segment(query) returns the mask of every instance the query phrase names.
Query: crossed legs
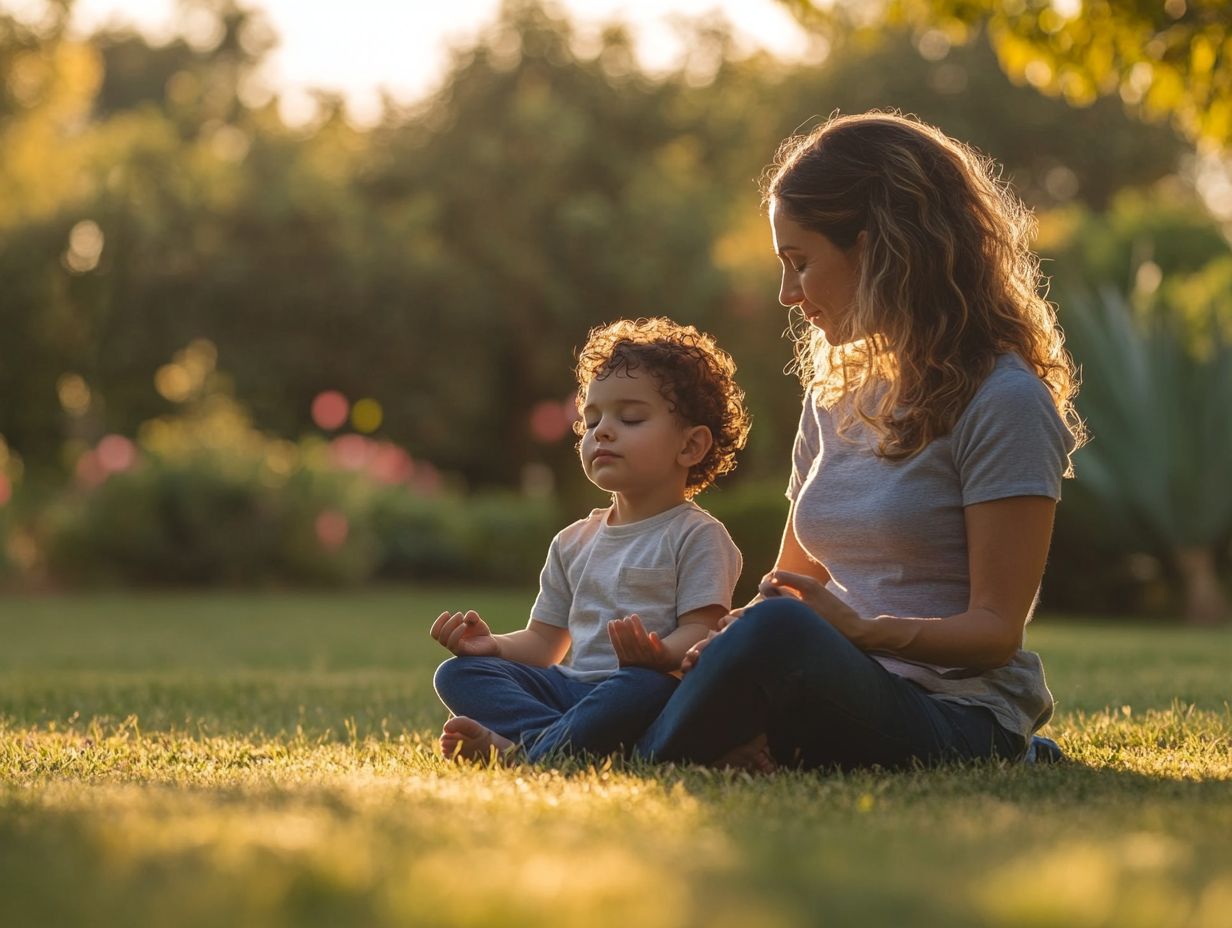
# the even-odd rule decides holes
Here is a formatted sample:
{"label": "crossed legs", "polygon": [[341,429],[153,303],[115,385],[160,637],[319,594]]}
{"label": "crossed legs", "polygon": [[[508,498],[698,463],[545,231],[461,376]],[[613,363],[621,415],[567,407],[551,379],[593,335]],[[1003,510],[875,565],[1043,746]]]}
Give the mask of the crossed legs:
{"label": "crossed legs", "polygon": [[637,744],[637,754],[657,760],[711,764],[731,763],[733,757],[756,769],[768,769],[762,747],[774,763],[808,767],[906,766],[914,762],[932,763],[947,759],[1021,755],[1022,744],[981,707],[957,705],[932,698],[922,688],[891,673],[851,643],[803,603],[785,597],[760,603],[711,642],[659,717]]}
{"label": "crossed legs", "polygon": [[676,677],[643,668],[625,667],[597,684],[581,683],[553,667],[539,668],[491,657],[456,657],[440,665],[433,681],[440,698],[455,717],[447,721],[440,740],[445,755],[472,758],[503,756],[519,748],[528,762],[537,762],[555,753],[605,755],[629,749],[657,717],[678,685]]}

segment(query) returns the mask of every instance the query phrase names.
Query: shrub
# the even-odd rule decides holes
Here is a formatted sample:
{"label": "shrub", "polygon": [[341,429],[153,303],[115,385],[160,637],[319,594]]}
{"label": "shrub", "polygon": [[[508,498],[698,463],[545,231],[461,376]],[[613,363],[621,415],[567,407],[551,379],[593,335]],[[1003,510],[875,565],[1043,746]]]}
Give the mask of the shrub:
{"label": "shrub", "polygon": [[1077,483],[1089,498],[1098,529],[1149,553],[1162,552],[1182,583],[1187,620],[1210,624],[1228,619],[1230,606],[1219,573],[1232,529],[1232,429],[1228,429],[1228,410],[1232,403],[1232,333],[1216,302],[1207,306],[1196,330],[1193,319],[1183,322],[1174,315],[1135,307],[1113,290],[1102,290],[1095,296],[1072,296],[1065,304],[1063,316],[1069,344],[1084,373],[1078,408],[1090,427],[1093,441],[1076,456]]}
{"label": "shrub", "polygon": [[[151,456],[129,471],[113,475],[96,487],[72,487],[46,513],[47,561],[55,578],[72,583],[114,581],[139,584],[248,584],[278,582],[355,583],[366,579],[375,570],[377,547],[363,521],[363,493],[356,493],[349,475],[302,473],[280,484],[270,484],[255,466],[222,465],[216,458],[166,458]],[[316,521],[329,512],[339,514],[347,528],[343,539],[321,539]]]}
{"label": "shrub", "polygon": [[229,398],[213,395],[180,416],[146,423],[136,446],[119,436],[108,436],[79,460],[77,485],[67,488],[43,511],[40,528],[49,567],[56,581],[71,584],[111,583],[192,585],[357,584],[374,578],[533,583],[559,518],[552,503],[499,492],[468,497],[440,491],[435,472],[388,443],[348,434],[330,442],[310,438],[295,444],[253,430],[242,410]]}
{"label": "shrub", "polygon": [[466,516],[462,534],[470,577],[496,582],[532,585],[537,582],[552,536],[562,527],[556,505],[550,500],[524,497],[505,492],[474,496],[466,502]]}

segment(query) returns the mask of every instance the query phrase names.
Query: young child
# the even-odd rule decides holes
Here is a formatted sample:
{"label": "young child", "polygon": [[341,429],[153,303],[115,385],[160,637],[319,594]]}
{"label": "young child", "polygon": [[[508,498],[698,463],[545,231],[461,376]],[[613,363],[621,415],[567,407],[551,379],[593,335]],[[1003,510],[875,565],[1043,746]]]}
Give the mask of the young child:
{"label": "young child", "polygon": [[612,504],[561,530],[551,544],[527,627],[496,636],[476,612],[442,612],[431,628],[432,637],[457,656],[440,665],[433,680],[439,697],[454,715],[445,724],[439,743],[446,757],[481,758],[521,750],[530,763],[560,751],[600,755],[630,748],[663,708],[678,682],[677,671],[686,652],[712,630],[729,609],[742,558],[723,525],[690,500],[735,465],[735,453],[744,446],[750,424],[731,358],[707,335],[664,318],[623,320],[591,330],[577,366],[581,464],[590,482],[612,494]]}

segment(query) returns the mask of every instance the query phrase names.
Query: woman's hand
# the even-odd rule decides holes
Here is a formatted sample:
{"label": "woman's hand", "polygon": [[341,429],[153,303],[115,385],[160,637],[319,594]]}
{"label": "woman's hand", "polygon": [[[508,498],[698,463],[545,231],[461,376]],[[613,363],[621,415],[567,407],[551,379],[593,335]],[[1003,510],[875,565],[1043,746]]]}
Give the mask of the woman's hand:
{"label": "woman's hand", "polygon": [[442,612],[431,626],[430,634],[440,644],[457,656],[500,656],[500,647],[485,621],[473,610],[465,612]]}
{"label": "woman's hand", "polygon": [[678,663],[655,632],[647,633],[638,616],[634,614],[625,618],[609,621],[607,628],[610,640],[621,667],[630,666],[639,666],[669,674],[678,668]]}
{"label": "woman's hand", "polygon": [[864,649],[864,643],[874,622],[862,618],[841,600],[832,594],[819,579],[805,574],[790,572],[776,569],[765,575],[759,585],[759,592],[763,597],[788,596],[801,600],[855,645]]}

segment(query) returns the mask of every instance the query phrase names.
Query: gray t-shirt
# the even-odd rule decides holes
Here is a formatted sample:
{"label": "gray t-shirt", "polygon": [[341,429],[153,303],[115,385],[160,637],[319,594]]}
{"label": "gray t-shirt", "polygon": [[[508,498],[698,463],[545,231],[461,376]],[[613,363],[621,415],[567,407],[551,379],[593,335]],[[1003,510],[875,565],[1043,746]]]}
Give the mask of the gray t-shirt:
{"label": "gray t-shirt", "polygon": [[[806,399],[795,444],[793,473],[786,496],[794,502],[794,529],[803,549],[826,567],[832,578],[827,587],[862,616],[944,617],[968,610],[970,589],[964,506],[1013,496],[1045,496],[1058,501],[1073,439],[1056,410],[1046,386],[1016,355],[1003,354],[949,434],[936,440],[907,460],[893,461],[875,456],[870,432],[858,425],[842,439],[836,434],[836,411],[823,409],[811,393]],[[984,672],[926,664],[878,654],[871,655],[886,668],[948,701],[987,706],[1006,729],[1027,736],[1050,718],[1053,704],[1037,654],[1020,649],[1008,665]]]}
{"label": "gray t-shirt", "polygon": [[570,661],[559,669],[582,682],[599,682],[618,669],[618,661],[607,634],[608,621],[637,613],[647,631],[664,637],[676,629],[678,616],[706,606],[718,605],[728,609],[742,566],[742,556],[722,524],[693,502],[687,502],[640,522],[617,525],[608,524],[610,509],[598,509],[559,532],[552,542],[540,580],[540,591],[530,613],[533,619],[569,630],[572,644]]}

